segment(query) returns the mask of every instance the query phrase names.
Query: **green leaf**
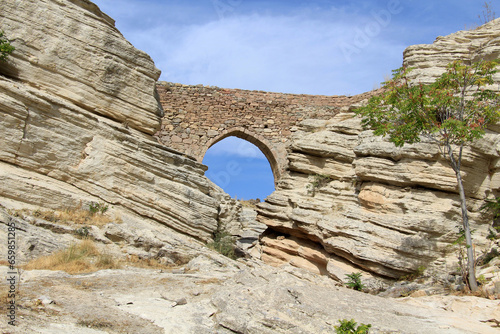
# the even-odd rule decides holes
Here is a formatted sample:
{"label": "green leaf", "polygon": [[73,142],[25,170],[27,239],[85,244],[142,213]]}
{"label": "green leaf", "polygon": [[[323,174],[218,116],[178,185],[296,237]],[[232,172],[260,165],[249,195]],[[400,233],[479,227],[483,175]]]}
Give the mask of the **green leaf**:
{"label": "green leaf", "polygon": [[10,43],[10,41],[3,36],[5,35],[4,31],[0,30],[0,61],[5,61],[7,58],[15,49]]}

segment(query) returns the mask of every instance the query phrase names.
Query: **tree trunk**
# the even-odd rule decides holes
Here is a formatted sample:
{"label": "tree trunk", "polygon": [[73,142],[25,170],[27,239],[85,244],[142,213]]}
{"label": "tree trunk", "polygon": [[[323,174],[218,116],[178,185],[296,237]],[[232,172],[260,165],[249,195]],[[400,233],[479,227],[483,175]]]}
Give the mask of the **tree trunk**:
{"label": "tree trunk", "polygon": [[455,170],[460,197],[462,214],[463,225],[466,242],[467,254],[467,264],[468,282],[470,290],[473,292],[477,291],[478,287],[476,278],[475,273],[475,265],[474,252],[472,244],[471,232],[468,219],[468,213],[466,203],[466,199],[461,176],[460,170]]}

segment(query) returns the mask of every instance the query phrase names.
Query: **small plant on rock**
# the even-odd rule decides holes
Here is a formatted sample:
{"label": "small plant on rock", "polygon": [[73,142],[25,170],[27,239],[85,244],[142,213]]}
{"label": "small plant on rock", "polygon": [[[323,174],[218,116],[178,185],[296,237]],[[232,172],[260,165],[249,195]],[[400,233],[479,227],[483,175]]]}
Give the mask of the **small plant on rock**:
{"label": "small plant on rock", "polygon": [[359,291],[361,291],[366,287],[362,284],[361,279],[362,274],[360,273],[352,273],[350,274],[346,274],[347,279],[348,281],[346,284],[346,286],[353,289]]}
{"label": "small plant on rock", "polygon": [[83,238],[87,238],[89,235],[89,228],[88,226],[84,226],[75,230],[75,234],[80,237]]}
{"label": "small plant on rock", "polygon": [[349,320],[345,319],[341,319],[343,320],[339,320],[340,324],[339,326],[335,326],[335,332],[338,334],[368,334],[371,327],[371,324],[360,324],[358,327],[356,321],[353,319]]}
{"label": "small plant on rock", "polygon": [[223,228],[219,228],[216,232],[214,232],[213,238],[213,242],[208,243],[207,246],[223,255],[228,257],[232,259],[236,259],[236,256],[234,250],[233,240],[231,234]]}
{"label": "small plant on rock", "polygon": [[312,176],[313,179],[307,187],[308,189],[308,194],[314,197],[316,193],[316,191],[323,187],[331,181],[331,180],[330,176],[326,175],[316,174]]}
{"label": "small plant on rock", "polygon": [[94,215],[94,214],[98,213],[103,214],[109,209],[109,207],[106,203],[102,202],[90,202],[89,205],[89,209],[90,213]]}
{"label": "small plant on rock", "polygon": [[16,49],[10,44],[10,41],[3,35],[5,35],[4,31],[0,30],[0,61],[6,61],[8,56]]}
{"label": "small plant on rock", "polygon": [[478,277],[477,278],[478,283],[481,285],[485,285],[487,282],[487,281],[484,275],[483,274]]}
{"label": "small plant on rock", "polygon": [[493,10],[493,7],[490,0],[489,2],[485,1],[483,5],[484,11],[483,9],[482,16],[478,14],[478,17],[480,21],[481,24],[485,24],[489,22],[494,20],[496,18],[496,14]]}

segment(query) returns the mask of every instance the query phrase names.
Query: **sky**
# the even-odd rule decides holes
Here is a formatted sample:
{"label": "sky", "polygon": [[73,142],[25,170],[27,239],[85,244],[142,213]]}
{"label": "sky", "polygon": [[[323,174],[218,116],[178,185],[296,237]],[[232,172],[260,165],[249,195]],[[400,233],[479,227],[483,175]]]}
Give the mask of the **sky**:
{"label": "sky", "polygon": [[[114,19],[119,30],[135,47],[148,53],[162,72],[159,80],[194,85],[199,84],[229,88],[318,95],[353,95],[372,90],[391,75],[391,70],[401,66],[404,49],[410,45],[431,43],[437,38],[460,30],[474,28],[482,23],[485,0],[353,0],[312,0],[308,1],[284,0],[93,0],[103,11]],[[240,194],[224,189],[231,195],[246,198],[265,198],[269,191],[257,192],[253,188],[262,187],[256,175],[262,175],[262,182],[266,182],[266,172],[256,166],[268,164],[264,156],[238,156],[239,143],[231,137],[219,143],[223,147],[218,149],[214,145],[206,154],[204,161],[210,168],[206,175],[228,175],[228,162],[234,160],[242,168],[233,170],[230,179],[228,187],[239,188]],[[487,2],[500,14],[500,0]],[[221,158],[216,167],[212,161],[211,155]],[[236,187],[239,179],[244,183]]]}
{"label": "sky", "polygon": [[231,197],[244,200],[257,199],[263,200],[274,191],[274,177],[269,163],[263,153],[254,145],[242,139],[234,137],[229,137],[217,143],[210,148],[204,156],[203,163],[210,167],[205,175],[228,193]]}

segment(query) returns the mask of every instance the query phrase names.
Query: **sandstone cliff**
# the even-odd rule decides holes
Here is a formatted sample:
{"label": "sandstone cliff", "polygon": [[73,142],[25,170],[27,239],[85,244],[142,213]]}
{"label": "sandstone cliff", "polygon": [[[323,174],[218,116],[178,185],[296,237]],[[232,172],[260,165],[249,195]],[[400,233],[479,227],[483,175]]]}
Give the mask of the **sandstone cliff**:
{"label": "sandstone cliff", "polygon": [[[258,219],[269,226],[268,233],[262,239],[262,259],[276,265],[288,263],[320,273],[325,273],[342,280],[345,274],[361,269],[384,277],[397,278],[426,268],[427,272],[442,277],[457,268],[455,251],[451,244],[457,239],[457,226],[462,224],[454,172],[441,157],[437,145],[427,142],[396,148],[393,144],[362,129],[359,120],[352,112],[353,106],[345,109],[330,120],[309,120],[302,122],[300,130],[292,138],[288,156],[289,172],[278,185],[277,190],[260,205]],[[409,47],[405,52],[404,63],[415,68],[415,80],[429,81],[443,72],[445,66],[455,58],[470,56],[490,59],[500,57],[500,19],[476,29],[438,38],[434,44]],[[486,238],[492,219],[479,211],[483,199],[497,194],[500,189],[500,138],[496,126],[482,139],[466,150],[463,160],[463,173],[472,225],[477,254],[490,244]]]}
{"label": "sandstone cliff", "polygon": [[109,204],[124,217],[142,217],[146,221],[159,222],[175,230],[202,240],[209,240],[217,225],[218,202],[210,194],[213,185],[204,176],[205,167],[193,160],[156,142],[151,136],[159,129],[162,110],[155,96],[155,85],[160,73],[149,56],[133,47],[114,27],[114,21],[100,11],[98,7],[86,0],[68,0],[20,1],[9,0],[0,2],[0,17],[1,27],[16,48],[7,63],[0,63],[0,204],[10,206],[29,205],[57,209],[101,201]]}
{"label": "sandstone cliff", "polygon": [[[495,19],[476,29],[459,31],[450,35],[437,37],[434,43],[430,44],[421,44],[408,47],[404,52],[404,64],[415,69],[412,74],[422,82],[432,82],[443,73],[444,69],[449,62],[458,59],[470,59],[474,61],[481,59],[492,60],[497,58],[500,54],[500,19]],[[497,73],[496,80],[500,82],[500,74]]]}
{"label": "sandstone cliff", "polygon": [[[21,1],[8,0],[0,2],[0,25],[17,49],[8,62],[0,66],[0,206],[62,209],[96,201],[111,204],[124,223],[113,222],[87,231],[102,250],[121,260],[131,254],[148,261],[151,257],[168,257],[167,264],[184,264],[176,268],[137,269],[130,266],[71,276],[60,271],[33,270],[17,271],[18,330],[25,332],[120,333],[238,332],[243,333],[331,333],[339,320],[355,317],[358,322],[372,323],[374,332],[435,333],[494,333],[485,320],[498,318],[498,302],[474,297],[424,298],[395,301],[338,287],[331,280],[288,266],[276,270],[256,261],[233,261],[174,231],[207,241],[219,223],[239,230],[242,243],[251,243],[261,228],[248,211],[238,212],[239,207],[203,177],[205,166],[158,143],[149,136],[158,128],[161,111],[154,96],[154,83],[159,74],[149,57],[128,44],[113,26],[113,21],[87,0],[57,0]],[[432,263],[437,269],[445,265],[449,242],[455,238],[450,221],[459,220],[458,201],[448,170],[429,143],[398,150],[362,129],[347,108],[332,120],[306,120],[291,142],[289,158],[290,173],[281,180],[277,190],[260,208],[260,219],[271,228],[262,239],[263,259],[280,264],[287,263],[339,277],[357,266],[390,278],[414,270],[420,264]],[[47,221],[34,211],[0,209],[0,240],[6,240],[6,225],[16,224],[17,258],[22,261],[60,249],[77,241],[73,223]],[[488,223],[476,211],[481,200],[497,189],[498,159],[495,132],[468,152],[466,169],[472,217],[479,236],[484,235]],[[5,332],[13,329],[3,320],[0,327]],[[6,254],[7,243],[0,244],[0,254]],[[8,267],[2,264],[2,276],[7,275]],[[6,291],[5,279],[0,290]]]}

